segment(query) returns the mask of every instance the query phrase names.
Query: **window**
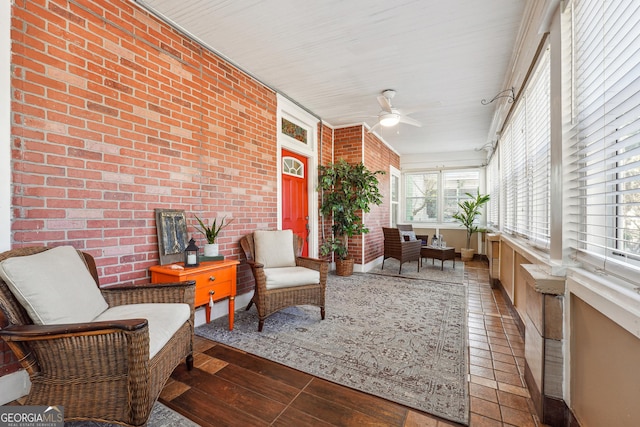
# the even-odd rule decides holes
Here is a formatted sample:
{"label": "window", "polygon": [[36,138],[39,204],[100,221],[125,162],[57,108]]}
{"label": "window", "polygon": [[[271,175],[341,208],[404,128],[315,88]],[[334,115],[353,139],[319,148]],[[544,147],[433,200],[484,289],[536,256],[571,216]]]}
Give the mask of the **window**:
{"label": "window", "polygon": [[283,117],[281,120],[282,133],[296,140],[306,144],[307,142],[307,130],[301,126],[298,125],[290,121]]}
{"label": "window", "polygon": [[[548,248],[550,241],[550,75],[549,50],[545,49],[541,54],[529,81],[520,96],[499,141],[498,150],[499,160],[491,159],[488,174],[491,199],[489,207],[490,221],[495,224],[499,221],[504,231],[526,238],[533,244],[542,248]],[[503,203],[498,210],[501,190]],[[498,211],[501,217],[496,218]]]}
{"label": "window", "polygon": [[640,24],[640,3],[636,0],[575,0],[569,10],[573,15],[573,72],[575,104],[573,114],[574,136],[567,150],[572,157],[572,190],[578,191],[572,205],[577,216],[573,222],[576,237],[573,245],[582,258],[609,271],[622,268],[623,275],[637,275],[640,265]]}
{"label": "window", "polygon": [[391,226],[396,227],[399,218],[400,196],[400,171],[393,167],[391,167],[390,174],[390,192],[391,196],[390,200],[391,218]]}
{"label": "window", "polygon": [[438,190],[439,172],[426,172],[422,173],[413,173],[405,175],[405,217],[406,221],[415,222],[436,222],[438,218]]}
{"label": "window", "polygon": [[487,205],[487,225],[492,227],[498,229],[500,224],[500,218],[499,214],[500,208],[500,193],[501,189],[500,182],[499,156],[496,152],[489,162],[487,169],[487,181],[489,185],[489,193],[491,197]]}
{"label": "window", "polygon": [[296,158],[292,157],[283,157],[282,161],[283,163],[283,168],[282,172],[285,174],[299,177],[304,178],[305,171],[304,170],[304,165],[301,161]]}
{"label": "window", "polygon": [[412,222],[454,222],[452,216],[459,210],[458,203],[463,200],[468,199],[467,192],[475,195],[480,185],[480,173],[478,169],[472,170],[446,171],[431,171],[405,174],[405,221]]}
{"label": "window", "polygon": [[448,171],[443,173],[443,194],[444,198],[443,211],[443,222],[447,222],[454,221],[452,215],[459,211],[458,203],[469,198],[466,193],[475,195],[479,188],[479,174],[477,170],[469,171],[456,171],[450,172]]}

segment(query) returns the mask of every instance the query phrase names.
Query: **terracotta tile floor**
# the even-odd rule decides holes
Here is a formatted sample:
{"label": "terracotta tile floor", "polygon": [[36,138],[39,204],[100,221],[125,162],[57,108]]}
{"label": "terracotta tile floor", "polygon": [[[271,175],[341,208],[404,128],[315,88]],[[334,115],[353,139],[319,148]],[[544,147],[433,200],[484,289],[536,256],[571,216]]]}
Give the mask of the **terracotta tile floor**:
{"label": "terracotta tile floor", "polygon": [[[196,338],[196,369],[191,372],[178,368],[165,388],[161,397],[164,403],[204,425],[244,425],[304,425],[349,426],[372,425],[412,427],[423,426],[441,427],[458,425],[388,401],[334,384],[201,338]],[[486,262],[466,263],[465,269],[469,284],[470,407],[471,411],[470,422],[471,427],[494,426],[540,426],[523,379],[524,371],[524,345],[500,291],[491,289]],[[262,388],[275,379],[292,387],[294,392],[275,408],[273,402],[262,402],[257,396],[264,394]],[[250,392],[255,392],[254,401],[242,403]],[[236,397],[229,398],[230,389],[238,390]],[[205,387],[215,381],[221,382],[219,387]],[[271,418],[265,416],[269,407],[274,414]],[[222,394],[218,393],[220,386],[224,389]],[[257,414],[254,407],[262,408]],[[210,399],[209,404],[202,403]]]}

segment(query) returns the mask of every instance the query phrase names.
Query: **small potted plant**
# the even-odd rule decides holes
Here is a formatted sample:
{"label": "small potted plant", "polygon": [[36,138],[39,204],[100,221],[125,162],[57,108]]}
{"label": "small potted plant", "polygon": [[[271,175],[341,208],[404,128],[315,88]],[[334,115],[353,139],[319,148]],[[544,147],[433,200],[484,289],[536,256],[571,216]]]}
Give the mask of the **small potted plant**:
{"label": "small potted plant", "polygon": [[319,179],[318,188],[321,193],[322,200],[320,209],[321,213],[332,220],[333,238],[326,241],[320,246],[321,255],[335,254],[336,271],[337,275],[348,275],[352,273],[354,260],[348,256],[348,239],[353,236],[369,232],[368,228],[362,223],[362,213],[369,212],[372,204],[381,205],[382,197],[378,187],[379,183],[376,174],[384,174],[384,171],[370,172],[362,162],[350,165],[345,159],[341,159],[335,163],[324,166],[319,166]]}
{"label": "small potted plant", "polygon": [[230,224],[233,220],[233,218],[225,223],[226,216],[222,218],[218,224],[216,219],[213,220],[211,226],[207,226],[200,218],[194,215],[199,224],[199,226],[196,225],[195,228],[202,233],[205,237],[207,242],[204,246],[204,256],[217,256],[219,252],[219,247],[216,240],[221,230]]}
{"label": "small potted plant", "polygon": [[458,203],[458,205],[461,210],[456,213],[452,217],[461,223],[467,230],[466,243],[466,248],[461,248],[461,255],[462,261],[469,261],[473,259],[475,250],[470,248],[471,244],[471,238],[473,234],[479,231],[478,225],[475,222],[477,217],[481,215],[481,207],[488,202],[491,196],[487,195],[481,195],[478,188],[476,196],[469,193],[464,193],[470,198]]}

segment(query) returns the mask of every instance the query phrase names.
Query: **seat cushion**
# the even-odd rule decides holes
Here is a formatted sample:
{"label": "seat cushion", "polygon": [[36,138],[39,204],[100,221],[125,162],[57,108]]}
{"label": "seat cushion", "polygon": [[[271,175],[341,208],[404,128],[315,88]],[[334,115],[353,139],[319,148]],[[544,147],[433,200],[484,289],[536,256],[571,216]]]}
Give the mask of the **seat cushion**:
{"label": "seat cushion", "polygon": [[95,318],[94,321],[107,321],[142,318],[147,319],[149,327],[149,350],[151,359],[161,350],[176,332],[190,317],[190,308],[188,304],[172,303],[145,303],[143,304],[131,304],[111,307]]}
{"label": "seat cushion", "polygon": [[266,289],[273,289],[315,284],[320,283],[320,275],[319,271],[297,266],[295,267],[265,268],[264,271],[266,278]]}
{"label": "seat cushion", "polygon": [[61,246],[33,255],[8,258],[0,263],[0,275],[7,284],[14,295],[26,310],[33,322],[41,325],[89,322],[109,307],[79,253],[72,246]]}
{"label": "seat cushion", "polygon": [[278,230],[274,231],[260,230],[256,230],[253,237],[255,248],[255,261],[264,265],[265,268],[291,267],[296,266],[293,242],[293,234],[292,230]]}

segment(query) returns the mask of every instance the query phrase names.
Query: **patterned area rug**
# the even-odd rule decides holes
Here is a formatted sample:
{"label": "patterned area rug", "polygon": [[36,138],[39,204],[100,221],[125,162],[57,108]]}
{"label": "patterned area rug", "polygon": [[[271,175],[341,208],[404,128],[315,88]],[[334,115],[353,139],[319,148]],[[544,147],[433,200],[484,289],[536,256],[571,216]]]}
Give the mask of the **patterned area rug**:
{"label": "patterned area rug", "polygon": [[[199,425],[164,405],[159,402],[156,402],[153,408],[146,427],[198,427]],[[88,421],[76,421],[72,422],[65,422],[65,427],[122,427],[118,424],[104,423]]]}
{"label": "patterned area rug", "polygon": [[254,307],[248,311],[236,311],[234,331],[227,331],[227,318],[221,318],[196,328],[196,334],[334,382],[378,396],[458,423],[469,424],[469,402],[467,376],[467,342],[466,285],[357,273],[349,277],[329,276],[327,287],[326,319],[321,321],[318,307],[304,306],[290,307],[271,316],[266,320],[262,334],[257,332],[258,318]]}
{"label": "patterned area rug", "polygon": [[398,273],[400,264],[398,260],[391,258],[387,258],[384,262],[384,269],[381,268],[382,264],[378,265],[368,273],[397,277],[403,277],[428,280],[455,283],[466,283],[464,277],[464,263],[459,259],[456,260],[454,269],[452,260],[448,260],[444,262],[444,268],[441,270],[441,261],[425,258],[419,272],[417,270],[417,261],[405,262],[402,266],[402,271],[400,275]]}

